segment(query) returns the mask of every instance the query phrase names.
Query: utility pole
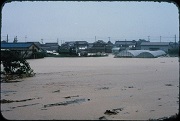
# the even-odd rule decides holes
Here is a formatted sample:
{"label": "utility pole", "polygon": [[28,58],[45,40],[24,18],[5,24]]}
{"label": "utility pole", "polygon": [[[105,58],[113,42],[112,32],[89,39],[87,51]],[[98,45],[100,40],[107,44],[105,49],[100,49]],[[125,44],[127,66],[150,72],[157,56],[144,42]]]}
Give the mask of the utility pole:
{"label": "utility pole", "polygon": [[125,48],[127,48],[127,43],[125,38]]}
{"label": "utility pole", "polygon": [[175,36],[175,44],[176,42],[176,34]]}
{"label": "utility pole", "polygon": [[176,34],[175,36],[175,48],[176,46]]}
{"label": "utility pole", "polygon": [[8,33],[7,35],[7,44],[8,42]]}
{"label": "utility pole", "polygon": [[109,39],[110,42],[110,37],[108,37]]}
{"label": "utility pole", "polygon": [[26,34],[25,38],[25,42],[26,42],[27,36]]}
{"label": "utility pole", "polygon": [[96,35],[95,37],[95,43],[96,41]]}
{"label": "utility pole", "polygon": [[161,41],[161,35],[160,37],[160,43]]}
{"label": "utility pole", "polygon": [[148,36],[148,41],[150,41],[150,36]]}
{"label": "utility pole", "polygon": [[57,37],[57,42],[59,45],[59,39]]}
{"label": "utility pole", "polygon": [[41,43],[43,44],[43,39],[41,39]]}

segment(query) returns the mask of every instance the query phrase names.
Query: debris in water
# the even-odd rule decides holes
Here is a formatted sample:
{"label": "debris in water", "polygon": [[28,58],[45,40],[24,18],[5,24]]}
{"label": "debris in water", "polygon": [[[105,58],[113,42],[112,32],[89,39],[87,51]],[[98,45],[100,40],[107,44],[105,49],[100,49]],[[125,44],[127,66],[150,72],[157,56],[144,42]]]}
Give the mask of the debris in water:
{"label": "debris in water", "polygon": [[0,103],[6,103],[19,102],[23,102],[35,99],[36,98],[29,98],[31,99],[18,100],[8,100],[4,99],[0,100]]}
{"label": "debris in water", "polygon": [[67,99],[68,98],[75,97],[79,97],[79,95],[75,95],[77,96],[71,96],[63,97]]}
{"label": "debris in water", "polygon": [[85,101],[84,97],[83,99],[77,99],[68,101],[62,102],[51,104],[44,105],[44,108],[48,107],[57,106],[64,105],[64,106],[75,103],[85,102]]}
{"label": "debris in water", "polygon": [[20,107],[25,107],[35,105],[40,104],[38,103],[34,103],[34,104],[22,105],[15,107],[9,107],[12,109]]}
{"label": "debris in water", "polygon": [[60,92],[60,90],[55,90],[57,91],[53,91],[52,93]]}
{"label": "debris in water", "polygon": [[174,86],[171,84],[165,84],[165,86]]}
{"label": "debris in water", "polygon": [[106,110],[104,114],[109,115],[116,115],[118,112],[114,110],[113,111],[109,110]]}
{"label": "debris in water", "polygon": [[121,111],[125,108],[115,108],[117,109],[113,109],[113,111],[117,111],[117,110]]}
{"label": "debris in water", "polygon": [[105,116],[101,116],[103,117],[99,117],[99,120],[107,120]]}

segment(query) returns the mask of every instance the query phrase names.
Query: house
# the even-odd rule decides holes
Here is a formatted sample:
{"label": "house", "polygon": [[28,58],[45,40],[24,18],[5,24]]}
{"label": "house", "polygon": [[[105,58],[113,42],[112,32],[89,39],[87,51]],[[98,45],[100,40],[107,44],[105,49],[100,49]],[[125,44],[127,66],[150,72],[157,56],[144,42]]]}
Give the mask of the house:
{"label": "house", "polygon": [[46,50],[47,51],[54,51],[58,52],[59,46],[59,44],[57,43],[44,43],[46,44],[42,44],[40,45],[42,49]]}
{"label": "house", "polygon": [[92,48],[93,47],[93,43],[88,43],[88,49]]}
{"label": "house", "polygon": [[26,42],[29,43],[33,43],[40,48],[41,47],[41,43],[37,41],[33,42],[34,41],[30,42]]}
{"label": "house", "polygon": [[141,46],[141,50],[162,50],[166,52],[166,54],[169,50],[169,49],[173,48],[170,46],[170,42],[142,42],[140,46]]}
{"label": "house", "polygon": [[89,49],[90,54],[91,53],[104,52],[105,52],[107,43],[102,40],[97,40],[99,41],[94,42],[92,47],[90,48]]}
{"label": "house", "polygon": [[77,50],[77,52],[86,51],[88,48],[88,42],[86,41],[75,41],[74,45]]}
{"label": "house", "polygon": [[151,42],[144,39],[139,39],[136,43],[135,49],[138,50],[142,49],[141,48],[141,43],[144,42]]}
{"label": "house", "polygon": [[75,46],[75,41],[68,41],[70,42],[66,42],[62,44],[61,45],[59,48],[59,54],[68,54],[72,55],[73,53],[73,55],[76,54],[77,54],[77,50]]}
{"label": "house", "polygon": [[[1,52],[5,50],[9,50],[16,51],[20,52],[21,56],[25,58],[29,58],[35,54],[35,52],[39,52],[40,48],[33,43],[19,42],[17,43],[1,43]],[[35,58],[34,56],[33,58]]]}
{"label": "house", "polygon": [[134,49],[136,46],[136,41],[134,40],[132,41],[116,41],[115,43],[115,47],[120,47],[121,50],[130,49]]}
{"label": "house", "polygon": [[105,53],[112,53],[113,43],[110,41],[108,41],[106,46],[105,47]]}

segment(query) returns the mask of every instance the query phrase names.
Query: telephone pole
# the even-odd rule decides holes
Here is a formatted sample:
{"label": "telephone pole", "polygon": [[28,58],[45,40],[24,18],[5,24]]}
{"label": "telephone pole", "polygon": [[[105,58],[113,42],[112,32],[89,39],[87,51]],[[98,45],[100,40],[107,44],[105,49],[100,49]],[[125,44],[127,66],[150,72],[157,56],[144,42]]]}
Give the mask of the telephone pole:
{"label": "telephone pole", "polygon": [[150,36],[148,36],[148,41],[150,41]]}
{"label": "telephone pole", "polygon": [[59,39],[57,37],[57,42],[59,45]]}
{"label": "telephone pole", "polygon": [[108,37],[109,39],[110,42],[110,37]]}
{"label": "telephone pole", "polygon": [[175,44],[176,42],[176,34],[175,36]]}
{"label": "telephone pole", "polygon": [[43,44],[43,39],[41,39],[41,43]]}
{"label": "telephone pole", "polygon": [[161,35],[160,37],[160,43],[161,41]]}
{"label": "telephone pole", "polygon": [[176,34],[175,36],[175,48],[176,46]]}
{"label": "telephone pole", "polygon": [[26,34],[25,38],[25,42],[26,42],[27,36]]}
{"label": "telephone pole", "polygon": [[8,42],[8,33],[7,35],[7,44]]}
{"label": "telephone pole", "polygon": [[96,41],[96,35],[95,37],[95,43]]}

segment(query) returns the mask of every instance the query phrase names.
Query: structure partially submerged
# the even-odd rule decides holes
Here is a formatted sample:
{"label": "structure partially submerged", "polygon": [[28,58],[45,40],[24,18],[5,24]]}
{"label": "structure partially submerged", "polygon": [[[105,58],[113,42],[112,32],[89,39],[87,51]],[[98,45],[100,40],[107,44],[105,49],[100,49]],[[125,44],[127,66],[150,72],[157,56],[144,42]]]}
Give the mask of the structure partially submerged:
{"label": "structure partially submerged", "polygon": [[118,55],[117,53],[114,57],[119,57],[134,58],[156,58],[157,57],[166,55],[166,53],[162,50],[151,51],[149,50],[123,50],[125,51],[121,51]]}

